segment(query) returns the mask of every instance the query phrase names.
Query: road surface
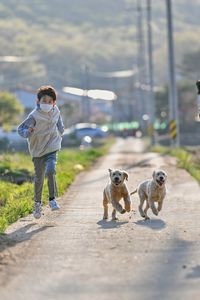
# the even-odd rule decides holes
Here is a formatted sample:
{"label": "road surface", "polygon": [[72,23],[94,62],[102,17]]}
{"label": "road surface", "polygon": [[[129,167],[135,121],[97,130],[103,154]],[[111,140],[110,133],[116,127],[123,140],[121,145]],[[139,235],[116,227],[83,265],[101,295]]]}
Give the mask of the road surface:
{"label": "road surface", "polygon": [[[195,300],[200,299],[200,189],[198,184],[185,170],[178,168],[175,159],[144,151],[144,147],[141,139],[125,139],[119,139],[106,157],[102,158],[88,171],[79,174],[67,192],[58,200],[61,207],[60,212],[51,212],[48,207],[43,208],[44,214],[40,220],[35,220],[32,215],[20,220],[8,228],[5,236],[1,238],[0,257],[0,300],[21,300],[25,299],[34,300],[67,300],[143,300],[148,299],[161,300]],[[162,211],[157,218],[149,211],[150,220],[144,221],[140,216],[137,209],[139,202],[137,194],[132,197],[132,203],[137,212],[131,214],[119,215],[119,221],[103,220],[102,191],[108,181],[108,168],[120,168],[126,170],[129,174],[128,188],[131,192],[140,181],[149,178],[155,168],[162,168],[168,173],[167,194]]]}

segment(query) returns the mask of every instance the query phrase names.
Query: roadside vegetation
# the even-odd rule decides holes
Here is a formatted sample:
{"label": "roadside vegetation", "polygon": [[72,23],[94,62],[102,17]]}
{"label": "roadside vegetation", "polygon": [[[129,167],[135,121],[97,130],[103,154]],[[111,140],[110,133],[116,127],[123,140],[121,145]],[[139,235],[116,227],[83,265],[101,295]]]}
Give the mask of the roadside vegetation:
{"label": "roadside vegetation", "polygon": [[[26,216],[32,212],[33,208],[33,177],[34,173],[33,166],[30,156],[28,154],[16,153],[14,154],[4,154],[0,155],[0,229],[0,233],[4,232],[8,225],[14,222],[21,217]],[[58,192],[60,197],[65,192],[74,179],[77,174],[83,170],[89,168],[94,161],[101,156],[105,155],[113,142],[113,140],[109,140],[99,148],[93,148],[85,150],[80,150],[76,149],[70,150],[63,150],[59,152],[57,167],[57,178]],[[43,204],[47,204],[48,200],[48,191],[46,179],[45,182],[43,192]]]}
{"label": "roadside vegetation", "polygon": [[176,157],[178,160],[178,165],[180,168],[184,168],[186,170],[199,182],[200,182],[200,150],[198,147],[184,148],[174,148],[158,146],[151,149],[155,152],[159,152],[165,155],[170,155]]}
{"label": "roadside vegetation", "polygon": [[[113,1],[101,0],[84,0],[84,7],[81,0],[69,1],[59,0],[59,5],[53,0],[46,1],[42,0],[33,1],[21,0],[0,0],[0,33],[1,55],[19,55],[25,57],[30,57],[29,61],[17,64],[3,63],[0,68],[4,75],[1,80],[4,88],[8,89],[22,83],[35,87],[40,86],[41,82],[54,82],[57,87],[65,86],[67,82],[71,84],[81,82],[83,75],[80,71],[80,67],[86,64],[93,71],[107,71],[129,69],[137,62],[133,60],[137,55],[137,24],[136,11],[127,11],[126,6],[135,7],[135,0],[117,0]],[[176,40],[176,61],[181,78],[190,79],[192,83],[199,76],[199,51],[200,47],[199,32],[200,21],[198,12],[200,0],[185,1],[177,0],[173,2],[174,22],[174,32]],[[165,82],[166,74],[166,9],[164,1],[154,0],[152,4],[152,23],[154,47],[154,56],[156,57],[155,72],[159,85]],[[44,43],[47,39],[50,43]]]}

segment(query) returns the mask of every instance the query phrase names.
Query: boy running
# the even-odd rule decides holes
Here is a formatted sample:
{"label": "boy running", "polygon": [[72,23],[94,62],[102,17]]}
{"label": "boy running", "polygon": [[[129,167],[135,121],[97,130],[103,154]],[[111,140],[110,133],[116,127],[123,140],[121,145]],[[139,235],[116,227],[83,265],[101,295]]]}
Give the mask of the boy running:
{"label": "boy running", "polygon": [[37,106],[21,124],[19,125],[18,130],[19,135],[28,139],[28,145],[34,166],[35,175],[34,186],[34,217],[38,220],[41,216],[41,208],[42,192],[45,174],[46,173],[48,181],[49,199],[49,205],[52,210],[57,210],[59,207],[55,199],[57,195],[56,180],[55,176],[56,172],[57,153],[61,148],[62,135],[64,131],[64,127],[60,112],[56,104],[56,92],[54,88],[50,86],[41,86],[37,93]]}

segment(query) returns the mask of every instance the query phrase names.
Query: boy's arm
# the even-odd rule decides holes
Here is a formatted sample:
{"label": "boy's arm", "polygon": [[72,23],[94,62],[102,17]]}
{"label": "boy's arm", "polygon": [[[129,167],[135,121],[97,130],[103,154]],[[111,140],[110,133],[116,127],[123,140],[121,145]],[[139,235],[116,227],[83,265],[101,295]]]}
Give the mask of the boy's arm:
{"label": "boy's arm", "polygon": [[24,138],[28,138],[30,136],[34,129],[34,127],[36,123],[35,118],[34,120],[33,116],[30,115],[19,125],[18,130],[18,134]]}
{"label": "boy's arm", "polygon": [[63,133],[65,128],[64,127],[64,126],[61,115],[60,114],[57,124],[58,131],[59,131],[62,136]]}

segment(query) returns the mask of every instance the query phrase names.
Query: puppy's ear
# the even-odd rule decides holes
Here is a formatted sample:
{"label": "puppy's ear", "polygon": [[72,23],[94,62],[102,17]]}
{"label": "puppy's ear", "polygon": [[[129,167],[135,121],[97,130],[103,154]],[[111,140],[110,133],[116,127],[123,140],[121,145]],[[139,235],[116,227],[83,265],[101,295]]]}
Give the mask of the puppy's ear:
{"label": "puppy's ear", "polygon": [[156,171],[154,171],[152,175],[153,179],[154,179],[156,175]]}
{"label": "puppy's ear", "polygon": [[124,177],[128,182],[128,173],[124,171],[123,170]]}
{"label": "puppy's ear", "polygon": [[112,171],[113,170],[109,168],[108,170],[110,174]]}

